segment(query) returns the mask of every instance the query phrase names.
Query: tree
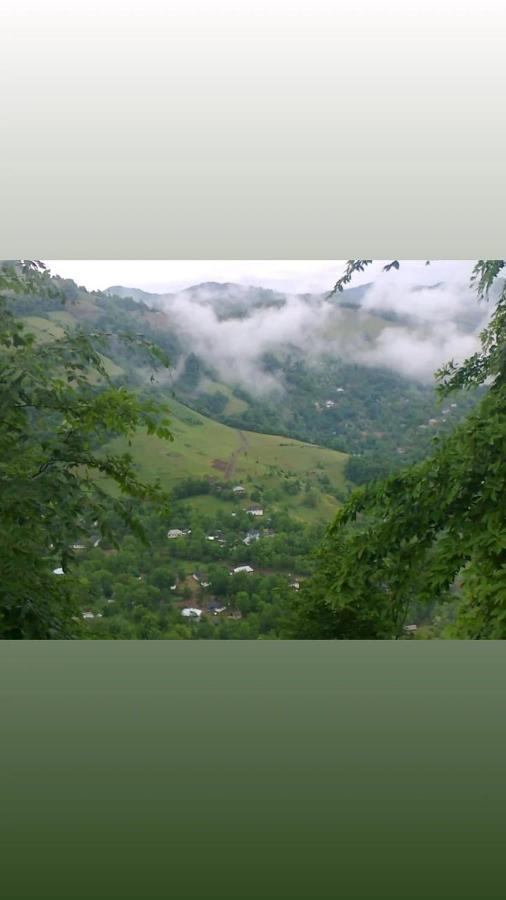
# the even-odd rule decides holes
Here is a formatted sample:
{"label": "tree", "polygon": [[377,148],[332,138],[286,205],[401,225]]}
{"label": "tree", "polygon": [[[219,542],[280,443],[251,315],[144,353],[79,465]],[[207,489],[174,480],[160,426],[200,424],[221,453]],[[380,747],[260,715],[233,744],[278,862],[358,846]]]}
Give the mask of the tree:
{"label": "tree", "polygon": [[[66,331],[63,337],[40,344],[8,308],[15,295],[58,296],[58,287],[42,264],[30,261],[0,263],[0,637],[5,638],[66,638],[79,635],[81,618],[73,585],[74,542],[97,535],[114,543],[114,525],[119,519],[142,538],[143,534],[134,507],[141,501],[149,501],[166,508],[169,499],[158,483],[148,484],[139,479],[129,453],[111,453],[106,449],[111,437],[120,436],[127,442],[141,428],[162,438],[172,440],[166,408],[153,400],[142,400],[133,392],[112,385],[100,353],[107,347],[108,335]],[[141,348],[153,364],[169,365],[164,353],[141,338],[125,334],[120,337],[126,343]]]}
{"label": "tree", "polygon": [[[354,491],[329,529],[319,555],[319,572],[297,598],[294,631],[295,637],[356,638],[400,638],[411,604],[457,603],[455,624],[448,627],[446,636],[480,638],[506,638],[506,282],[499,282],[504,260],[480,260],[473,270],[471,281],[481,302],[495,294],[495,307],[488,326],[481,335],[481,349],[458,367],[452,360],[436,374],[441,398],[460,388],[468,389],[487,383],[488,391],[473,412],[446,438],[440,441],[430,459]],[[370,261],[351,261],[333,291],[342,290],[355,271],[361,271]],[[396,260],[385,268],[399,268]]]}

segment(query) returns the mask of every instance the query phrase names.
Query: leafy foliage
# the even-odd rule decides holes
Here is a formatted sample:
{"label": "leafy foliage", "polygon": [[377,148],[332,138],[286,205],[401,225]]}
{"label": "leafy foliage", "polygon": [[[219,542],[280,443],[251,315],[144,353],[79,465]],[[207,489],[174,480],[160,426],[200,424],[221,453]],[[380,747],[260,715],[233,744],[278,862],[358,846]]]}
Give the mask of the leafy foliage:
{"label": "leafy foliage", "polygon": [[[157,484],[148,484],[139,479],[128,453],[114,454],[102,450],[112,436],[121,435],[129,439],[141,428],[164,439],[172,439],[165,407],[155,401],[140,400],[133,392],[112,385],[100,351],[106,347],[107,336],[99,333],[89,334],[77,329],[47,343],[38,342],[8,308],[17,293],[58,297],[59,290],[42,264],[29,261],[2,263],[0,270],[0,635],[5,638],[33,638],[68,637],[79,634],[80,622],[69,566],[74,555],[73,545],[84,536],[111,536],[110,517],[114,514],[143,536],[131,502],[148,500],[165,505],[169,499]],[[122,340],[141,347],[153,364],[168,364],[162,352],[148,342],[125,333]],[[110,492],[110,483],[115,484],[119,497]],[[64,577],[53,572],[61,567]]]}
{"label": "leafy foliage", "polygon": [[[506,285],[499,292],[494,313],[481,338],[481,350],[458,368],[452,362],[438,373],[440,392],[445,396],[459,388],[469,389],[487,382],[490,388],[475,410],[438,447],[430,459],[353,492],[328,531],[320,553],[320,566],[317,576],[302,593],[297,607],[294,634],[299,637],[363,638],[400,638],[409,611],[414,605],[428,606],[438,601],[456,604],[456,620],[446,628],[447,637],[506,638]],[[505,262],[501,261],[478,261],[471,278],[481,300],[488,296]]]}

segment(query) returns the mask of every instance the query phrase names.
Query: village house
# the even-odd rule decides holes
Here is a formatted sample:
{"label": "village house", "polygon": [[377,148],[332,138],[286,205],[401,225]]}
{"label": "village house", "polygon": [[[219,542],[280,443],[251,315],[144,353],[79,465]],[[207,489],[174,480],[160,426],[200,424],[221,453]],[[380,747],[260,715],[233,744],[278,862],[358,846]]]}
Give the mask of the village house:
{"label": "village house", "polygon": [[197,572],[192,574],[192,578],[203,587],[206,588],[210,586],[211,586],[211,582],[210,582],[203,580],[205,576],[201,573]]}
{"label": "village house", "polygon": [[192,607],[188,607],[181,610],[181,615],[186,618],[190,618],[199,619],[202,614],[202,610],[197,608]]}
{"label": "village house", "polygon": [[223,536],[223,532],[219,531],[216,531],[215,534],[206,535],[206,540],[207,540],[221,544],[225,544],[226,542],[225,538]]}
{"label": "village house", "polygon": [[242,485],[238,485],[233,488],[233,493],[237,495],[241,495],[245,493],[245,489]]}
{"label": "village house", "polygon": [[174,528],[176,529],[170,529],[167,533],[167,538],[170,539],[178,538],[184,536],[185,532],[180,529]]}
{"label": "village house", "polygon": [[256,531],[248,531],[245,537],[242,542],[246,545],[249,545],[251,542],[256,541],[260,539],[260,532]]}
{"label": "village house", "polygon": [[242,565],[244,566],[239,566],[233,569],[232,573],[230,574],[237,574],[243,572],[248,573],[252,573],[254,570],[251,566],[247,565]]}
{"label": "village house", "polygon": [[215,603],[211,603],[208,607],[208,611],[212,613],[214,615],[218,615],[224,612],[227,608],[226,606],[220,606],[219,604]]}
{"label": "village house", "polygon": [[264,512],[263,508],[254,506],[256,507],[250,507],[245,510],[249,515],[258,516],[263,516]]}

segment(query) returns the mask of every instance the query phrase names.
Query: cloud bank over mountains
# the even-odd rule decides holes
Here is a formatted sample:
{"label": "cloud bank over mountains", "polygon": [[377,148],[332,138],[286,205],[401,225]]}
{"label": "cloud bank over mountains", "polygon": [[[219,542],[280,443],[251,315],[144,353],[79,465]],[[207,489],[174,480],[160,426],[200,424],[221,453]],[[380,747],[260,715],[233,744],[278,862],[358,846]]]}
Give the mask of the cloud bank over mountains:
{"label": "cloud bank over mountains", "polygon": [[385,279],[378,279],[365,293],[362,304],[362,312],[399,317],[396,326],[388,326],[379,334],[372,347],[363,348],[357,347],[357,360],[367,365],[386,366],[406,376],[426,381],[432,380],[433,374],[441,365],[450,360],[460,363],[477,350],[480,344],[479,336],[490,317],[492,307],[491,303],[479,303],[475,293],[469,286],[469,278],[460,277],[451,282],[442,283],[421,287],[413,282],[408,273],[404,274],[399,270],[398,277],[389,274]]}
{"label": "cloud bank over mountains", "polygon": [[[194,352],[217,370],[221,379],[261,392],[280,387],[280,382],[262,368],[262,355],[290,345],[312,362],[329,354],[357,364],[390,368],[403,375],[430,383],[437,368],[450,359],[460,363],[479,347],[479,335],[490,316],[493,303],[479,303],[469,284],[474,261],[436,261],[427,266],[424,261],[401,261],[400,269],[383,272],[383,261],[376,261],[355,278],[350,289],[329,300],[328,293],[344,267],[340,261],[144,261],[48,261],[53,271],[91,287],[105,288],[102,278],[114,273],[118,284],[136,284],[136,288],[120,288],[123,297],[130,294],[165,312],[170,326],[179,335],[188,351]],[[199,283],[205,273],[219,280]]]}
{"label": "cloud bank over mountains", "polygon": [[372,284],[356,289],[329,299],[327,294],[302,295],[296,294],[281,295],[235,285],[204,285],[171,295],[159,296],[153,303],[165,311],[171,325],[192,351],[214,367],[224,381],[238,383],[260,393],[280,386],[277,379],[262,369],[262,355],[288,345],[313,362],[326,355],[338,356],[347,362],[390,368],[405,376],[430,382],[436,370],[449,359],[460,363],[478,348],[480,333],[490,316],[491,304],[479,303],[469,284],[471,265],[445,269],[451,281],[437,282],[437,271],[431,271],[432,283],[420,284],[420,272],[407,267],[391,273],[380,273]]}

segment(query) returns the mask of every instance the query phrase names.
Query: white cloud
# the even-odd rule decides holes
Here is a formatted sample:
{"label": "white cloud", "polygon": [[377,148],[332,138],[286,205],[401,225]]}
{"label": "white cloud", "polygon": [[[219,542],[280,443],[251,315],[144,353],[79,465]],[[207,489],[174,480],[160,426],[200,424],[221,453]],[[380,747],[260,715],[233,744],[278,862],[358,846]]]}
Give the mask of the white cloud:
{"label": "white cloud", "polygon": [[[126,261],[47,261],[52,270],[92,289],[120,284],[160,293],[176,293],[166,308],[172,322],[194,352],[216,367],[222,378],[261,391],[278,386],[273,377],[263,372],[259,364],[261,355],[281,344],[291,343],[310,356],[331,352],[353,362],[389,367],[409,377],[430,381],[435,370],[450,358],[460,362],[473,352],[479,344],[478,336],[490,312],[490,306],[479,303],[468,285],[473,261],[437,261],[426,267],[424,260],[402,262],[399,271],[383,272],[383,261],[377,261],[354,280],[352,286],[374,281],[362,299],[364,313],[387,317],[383,328],[372,341],[364,330],[351,335],[348,327],[340,331],[340,311],[324,301],[309,305],[294,295],[308,292],[327,293],[343,270],[343,261],[232,260]],[[279,289],[288,294],[286,305],[280,308],[255,309],[247,319],[220,320],[205,295],[195,299],[181,291],[188,286],[208,281],[231,282]]]}
{"label": "white cloud", "polygon": [[423,335],[404,328],[386,328],[378,337],[373,347],[357,350],[356,361],[368,365],[375,365],[390,368],[408,377],[426,381],[432,380],[434,372],[444,363],[450,360],[460,363],[478,349],[479,340],[476,334],[462,334],[454,324],[446,324],[443,332],[432,331]]}

